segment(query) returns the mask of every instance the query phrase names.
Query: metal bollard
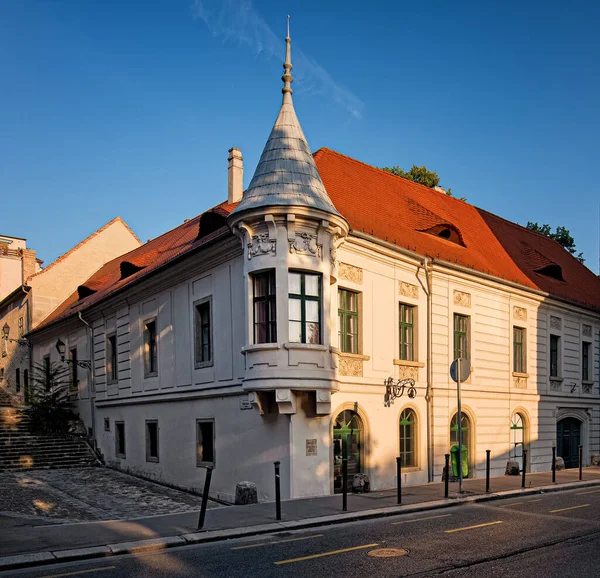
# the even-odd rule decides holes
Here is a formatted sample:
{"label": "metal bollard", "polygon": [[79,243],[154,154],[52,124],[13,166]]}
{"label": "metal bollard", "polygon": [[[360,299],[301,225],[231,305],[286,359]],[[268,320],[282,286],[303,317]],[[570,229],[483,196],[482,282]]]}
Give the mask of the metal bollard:
{"label": "metal bollard", "polygon": [[445,483],[445,498],[449,498],[449,485],[450,467],[449,462],[450,464],[450,454],[445,454],[445,477],[444,475]]}
{"label": "metal bollard", "polygon": [[211,467],[207,467],[206,472],[204,488],[202,496],[201,509],[198,524],[198,530],[202,529],[204,524],[205,516],[207,505],[210,486],[213,468]]}
{"label": "metal bollard", "polygon": [[523,460],[522,481],[522,488],[525,488],[526,480],[527,455],[528,451],[525,449],[523,449]]}
{"label": "metal bollard", "polygon": [[552,449],[552,483],[556,483],[556,447],[555,442],[553,442]]}
{"label": "metal bollard", "polygon": [[486,492],[487,494],[490,490],[490,474],[491,450],[486,450]]}
{"label": "metal bollard", "polygon": [[579,450],[578,454],[579,460],[579,481],[583,480],[582,479],[583,456],[583,446],[579,444]]}
{"label": "metal bollard", "polygon": [[342,480],[343,488],[342,492],[343,498],[343,511],[346,512],[347,510],[347,489],[348,481],[347,464],[348,458],[343,457],[342,460]]}
{"label": "metal bollard", "polygon": [[397,470],[397,503],[400,504],[402,503],[402,492],[401,471],[402,457],[400,456],[396,458]]}
{"label": "metal bollard", "polygon": [[276,520],[281,520],[281,506],[280,483],[280,461],[274,461],[275,471],[275,485],[276,507]]}

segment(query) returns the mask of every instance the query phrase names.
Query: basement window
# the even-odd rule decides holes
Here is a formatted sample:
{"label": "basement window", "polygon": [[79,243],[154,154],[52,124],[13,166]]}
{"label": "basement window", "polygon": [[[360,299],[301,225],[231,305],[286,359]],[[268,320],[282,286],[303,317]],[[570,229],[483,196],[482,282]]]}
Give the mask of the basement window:
{"label": "basement window", "polygon": [[159,462],[159,453],[158,430],[158,420],[148,420],[146,423],[146,461],[151,462]]}
{"label": "basement window", "polygon": [[546,266],[539,269],[535,270],[536,273],[552,278],[559,281],[564,282],[564,279],[562,273],[562,266],[555,264],[551,264]]}
{"label": "basement window", "polygon": [[126,458],[125,435],[125,426],[124,422],[115,422],[115,440],[116,458]]}

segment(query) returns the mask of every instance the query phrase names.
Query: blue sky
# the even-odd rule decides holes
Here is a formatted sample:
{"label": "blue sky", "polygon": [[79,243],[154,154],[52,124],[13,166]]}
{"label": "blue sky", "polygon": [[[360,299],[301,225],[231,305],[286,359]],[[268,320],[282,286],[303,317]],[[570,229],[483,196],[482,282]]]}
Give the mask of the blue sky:
{"label": "blue sky", "polygon": [[596,37],[600,22],[600,2],[537,0],[472,1],[238,0],[168,0],[83,2],[76,0],[3,0],[0,4],[0,196],[0,233],[28,238],[28,244],[47,264],[118,214],[146,241],[227,198],[227,151],[232,145],[242,148],[247,186],[279,109],[286,15],[291,14],[294,104],[313,152],[323,145],[377,166],[425,164],[441,176],[441,184],[478,206],[522,224],[530,220],[568,227],[590,268],[598,273],[600,89],[600,50]]}

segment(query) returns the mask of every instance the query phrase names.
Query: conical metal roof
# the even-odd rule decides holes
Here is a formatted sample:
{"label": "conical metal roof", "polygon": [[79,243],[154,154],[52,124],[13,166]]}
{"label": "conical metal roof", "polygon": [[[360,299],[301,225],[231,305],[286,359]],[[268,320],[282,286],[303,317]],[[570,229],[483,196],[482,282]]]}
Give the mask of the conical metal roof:
{"label": "conical metal roof", "polygon": [[286,58],[282,80],[284,81],[282,105],[275,123],[265,146],[250,184],[239,204],[232,214],[236,214],[247,210],[271,206],[295,206],[310,207],[340,216],[327,194],[293,106],[291,83],[293,79],[290,73],[292,67],[291,63],[290,48],[291,40],[288,33],[286,40]]}

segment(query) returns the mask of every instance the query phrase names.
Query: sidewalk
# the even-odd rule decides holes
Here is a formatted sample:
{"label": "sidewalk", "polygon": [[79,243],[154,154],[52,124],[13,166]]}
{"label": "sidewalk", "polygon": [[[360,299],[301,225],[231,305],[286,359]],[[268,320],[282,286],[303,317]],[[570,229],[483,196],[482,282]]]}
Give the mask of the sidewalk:
{"label": "sidewalk", "polygon": [[448,507],[459,504],[472,503],[543,491],[558,491],[583,486],[600,485],[600,467],[589,467],[583,469],[583,480],[578,482],[578,469],[556,472],[556,484],[552,484],[550,472],[527,474],[526,489],[521,489],[521,476],[506,476],[491,478],[490,493],[485,494],[485,479],[464,480],[464,494],[458,495],[458,483],[450,483],[449,499],[444,499],[444,483],[438,483],[403,487],[401,506],[397,505],[396,489],[360,494],[348,494],[348,512],[342,512],[342,495],[336,495],[317,498],[282,501],[282,521],[275,521],[275,503],[262,503],[245,506],[226,506],[207,510],[203,532],[197,532],[198,512],[182,513],[116,521],[89,522],[69,524],[50,524],[7,514],[0,514],[0,570],[52,562],[120,554],[271,532]]}

